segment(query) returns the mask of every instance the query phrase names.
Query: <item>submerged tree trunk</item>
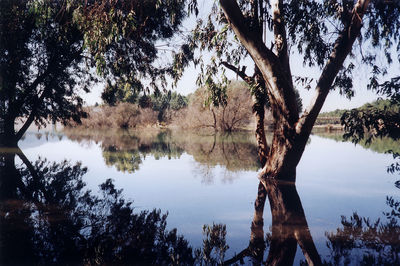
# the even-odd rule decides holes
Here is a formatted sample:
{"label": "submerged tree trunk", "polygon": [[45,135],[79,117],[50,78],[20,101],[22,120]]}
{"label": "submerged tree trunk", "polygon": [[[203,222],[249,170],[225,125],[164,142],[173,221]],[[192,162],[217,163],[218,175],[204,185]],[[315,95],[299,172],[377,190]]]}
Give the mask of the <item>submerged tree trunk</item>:
{"label": "submerged tree trunk", "polygon": [[[246,257],[251,258],[253,265],[280,265],[284,266],[289,265],[293,265],[298,244],[299,245],[309,266],[310,265],[323,265],[311,236],[306,218],[300,198],[297,192],[296,187],[293,183],[278,181],[271,179],[266,185],[259,183],[258,192],[254,207],[254,214],[251,227],[251,233],[249,246],[244,249],[232,258],[224,262],[224,265],[230,265],[242,261]],[[272,218],[271,236],[265,240],[263,225],[264,227],[263,215],[267,194],[270,205]],[[264,256],[267,246],[269,247],[267,259],[264,262]]]}

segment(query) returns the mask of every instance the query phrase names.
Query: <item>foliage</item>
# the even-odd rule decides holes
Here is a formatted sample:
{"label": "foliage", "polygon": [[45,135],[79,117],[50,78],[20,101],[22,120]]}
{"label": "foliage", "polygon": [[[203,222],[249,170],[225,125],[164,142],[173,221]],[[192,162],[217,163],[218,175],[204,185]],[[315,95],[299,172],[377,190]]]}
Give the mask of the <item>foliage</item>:
{"label": "foliage", "polygon": [[[113,1],[109,0],[93,1],[65,1],[41,0],[17,1],[6,0],[1,2],[0,71],[1,69],[0,119],[5,122],[2,131],[14,146],[33,121],[42,126],[51,120],[65,122],[71,119],[79,123],[81,118],[85,113],[82,108],[83,103],[79,93],[79,89],[87,92],[95,78],[93,68],[107,80],[107,85],[102,97],[114,105],[120,97],[129,102],[133,102],[139,91],[148,90],[142,82],[147,79],[150,86],[158,89],[159,85],[165,87],[167,74],[178,77],[172,63],[165,65],[156,62],[161,56],[159,49],[163,47],[168,48],[168,43],[178,31],[181,24],[186,15],[184,0],[162,1]],[[25,125],[15,134],[14,126],[16,118],[25,118]],[[173,51],[169,57],[174,57]]]}
{"label": "foliage", "polygon": [[326,112],[321,113],[320,112],[319,117],[329,118],[327,117],[341,117],[346,110],[344,109],[335,109],[337,110]]}
{"label": "foliage", "polygon": [[133,85],[126,83],[119,82],[114,85],[108,82],[102,94],[102,98],[105,103],[109,105],[114,106],[122,105],[125,103],[138,104],[142,109],[149,108],[153,110],[158,113],[158,121],[163,122],[169,122],[172,117],[171,111],[177,111],[186,107],[188,102],[188,98],[176,92],[167,91],[163,93],[156,90],[156,92],[151,94],[142,94],[140,89],[136,88],[137,89],[132,88]]}
{"label": "foliage", "polygon": [[112,84],[109,80],[105,86],[101,96],[102,100],[106,103],[112,106],[116,105],[120,102],[135,103],[137,102],[139,90],[132,89],[132,84],[117,82],[116,84]]}
{"label": "foliage", "polygon": [[396,103],[396,101],[392,99],[393,100],[378,100],[371,104],[366,104],[359,108],[344,112],[341,118],[341,120],[346,132],[344,136],[346,139],[350,139],[354,142],[359,142],[362,138],[367,138],[367,142],[370,142],[374,138],[387,136],[394,139],[400,139],[400,102]]}
{"label": "foliage", "polygon": [[170,121],[172,117],[168,117],[168,111],[170,110],[177,111],[186,107],[188,101],[186,97],[182,95],[175,92],[168,91],[165,93],[157,93],[150,95],[151,99],[152,107],[153,110],[158,112],[158,120],[161,121]]}
{"label": "foliage", "polygon": [[[157,90],[166,86],[166,75],[174,76],[178,75],[175,70],[173,62],[168,63],[168,57],[175,57],[174,48],[178,48],[173,46],[174,36],[178,31],[186,14],[185,10],[186,0],[160,1],[116,1],[102,0],[100,1],[87,1],[74,10],[75,19],[84,33],[85,44],[89,52],[94,56],[96,69],[109,81],[107,90],[123,91],[128,94],[133,95],[140,91],[148,89],[143,81],[147,79],[148,85]],[[163,63],[156,62],[161,58]]]}
{"label": "foliage", "polygon": [[206,225],[203,226],[203,234],[205,238],[203,240],[203,245],[201,249],[195,250],[196,258],[198,265],[223,265],[224,261],[225,254],[229,247],[226,243],[226,225],[222,224],[213,224],[212,226]]}
{"label": "foliage", "polygon": [[[400,251],[399,240],[400,231],[399,216],[399,207],[400,203],[391,197],[387,197],[387,204],[393,211],[385,213],[386,221],[377,220],[373,222],[369,219],[354,213],[349,219],[343,216],[341,221],[343,228],[338,228],[335,233],[326,233],[328,240],[327,245],[331,252],[332,265],[352,264],[365,265],[395,265],[400,263],[399,258]],[[357,251],[362,252],[362,256],[354,256]]]}
{"label": "foliage", "polygon": [[0,69],[1,73],[0,94],[0,119],[4,120],[6,125],[5,131],[8,138],[21,138],[26,128],[22,128],[16,135],[14,129],[14,123],[17,118],[27,117],[27,124],[34,122],[39,125],[45,125],[49,119],[53,121],[65,121],[72,119],[79,122],[81,116],[85,114],[82,108],[82,100],[78,95],[77,87],[86,92],[92,78],[82,65],[83,53],[82,33],[73,21],[73,10],[66,10],[62,1],[16,1],[6,0],[1,2],[0,11],[1,24],[0,37]]}
{"label": "foliage", "polygon": [[226,170],[223,177],[229,180],[235,176],[233,174],[239,171],[256,171],[260,168],[260,164],[257,160],[257,147],[252,135],[247,132],[234,132],[228,135],[224,134],[210,135],[202,135],[187,132],[183,135],[182,132],[149,130],[144,131],[124,130],[117,131],[113,130],[100,131],[94,130],[80,130],[68,129],[66,133],[69,139],[76,141],[82,144],[97,143],[101,143],[102,154],[105,161],[108,166],[113,166],[118,170],[123,172],[132,173],[139,169],[142,162],[148,156],[152,156],[157,160],[161,158],[174,159],[179,158],[184,152],[192,156],[196,162],[203,182],[208,183],[214,181],[214,176],[209,174],[212,169],[218,166],[224,166]]}

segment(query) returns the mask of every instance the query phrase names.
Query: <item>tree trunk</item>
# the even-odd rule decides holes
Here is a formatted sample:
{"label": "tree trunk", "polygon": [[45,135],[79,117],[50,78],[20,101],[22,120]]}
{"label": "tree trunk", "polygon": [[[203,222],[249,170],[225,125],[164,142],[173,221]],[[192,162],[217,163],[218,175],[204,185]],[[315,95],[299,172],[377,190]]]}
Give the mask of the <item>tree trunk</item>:
{"label": "tree trunk", "polygon": [[248,246],[232,258],[228,260],[224,261],[223,265],[230,265],[235,264],[235,266],[238,261],[242,261],[245,257],[249,257],[253,258],[253,265],[263,265],[263,260],[264,254],[266,247],[263,226],[264,226],[263,217],[264,207],[266,199],[266,191],[264,185],[260,182],[259,184],[257,198],[254,207],[255,207],[253,219],[251,226],[251,231],[250,242]]}
{"label": "tree trunk", "polygon": [[262,169],[264,167],[267,161],[267,158],[269,150],[268,145],[266,139],[265,130],[264,119],[265,113],[264,106],[259,106],[255,104],[254,103],[253,107],[256,123],[255,137],[256,137],[258,149],[258,154]]}
{"label": "tree trunk", "polygon": [[18,141],[16,137],[16,133],[14,128],[15,118],[12,118],[8,116],[4,121],[4,131],[0,136],[0,146],[7,147],[16,147]]}
{"label": "tree trunk", "polygon": [[351,15],[351,21],[341,30],[316,86],[316,95],[311,102],[310,106],[305,110],[301,118],[299,116],[295,93],[292,80],[288,55],[286,35],[286,29],[283,18],[283,1],[273,1],[271,5],[273,13],[273,27],[275,44],[276,48],[275,52],[266,47],[259,32],[251,30],[236,0],[220,0],[221,7],[230,25],[236,36],[249,53],[262,75],[268,90],[268,95],[275,122],[274,139],[268,156],[268,160],[261,175],[261,180],[272,178],[294,182],[296,174],[296,167],[301,157],[312,128],[330,90],[334,80],[342,66],[345,59],[350,52],[362,26],[362,18],[368,8],[369,0],[358,0],[355,4]]}

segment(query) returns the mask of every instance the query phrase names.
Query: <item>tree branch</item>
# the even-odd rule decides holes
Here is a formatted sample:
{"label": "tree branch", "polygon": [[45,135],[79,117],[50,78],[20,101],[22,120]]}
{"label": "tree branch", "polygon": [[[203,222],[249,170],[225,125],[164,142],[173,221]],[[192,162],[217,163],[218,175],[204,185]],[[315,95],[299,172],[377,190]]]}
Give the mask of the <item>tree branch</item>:
{"label": "tree branch", "polygon": [[19,111],[26,102],[26,98],[30,95],[32,91],[36,89],[38,85],[44,81],[47,76],[51,73],[53,66],[54,68],[53,64],[49,64],[45,71],[41,74],[25,89],[23,95],[19,98],[21,98],[18,104],[16,104],[12,107],[12,111],[10,112],[16,113]]}
{"label": "tree branch", "polygon": [[35,102],[32,108],[32,110],[30,114],[24,124],[16,134],[16,140],[19,141],[25,133],[34,120],[36,115],[37,115],[37,111],[41,102],[43,101],[46,95],[50,90],[47,86],[41,95]]}
{"label": "tree branch", "polygon": [[238,261],[242,261],[245,257],[247,257],[251,255],[251,253],[249,249],[249,247],[246,248],[241,251],[241,252],[234,256],[230,259],[227,260],[223,262],[223,265],[231,265],[238,262]]}
{"label": "tree branch", "polygon": [[250,84],[253,80],[253,78],[249,76],[245,73],[245,67],[242,67],[242,70],[241,70],[237,67],[225,61],[221,61],[220,64],[221,64],[227,68],[233,71],[234,72],[247,83]]}
{"label": "tree branch", "polygon": [[329,92],[333,82],[339,71],[342,67],[347,55],[351,52],[353,44],[360,32],[362,25],[362,18],[366,11],[370,0],[358,0],[352,11],[352,16],[347,27],[343,30],[336,41],[334,48],[325,66],[316,86],[316,94],[300,119],[296,126],[296,133],[307,140],[317,117],[322,107]]}
{"label": "tree branch", "polygon": [[287,78],[283,70],[278,57],[269,49],[265,45],[262,40],[262,36],[255,35],[248,27],[245,23],[245,19],[236,1],[232,0],[219,0],[224,13],[231,26],[241,43],[247,50],[255,63],[259,67],[264,79],[268,86],[270,101],[274,103],[278,107],[277,110],[283,114],[283,118],[289,121],[290,124],[294,124],[298,119],[298,111],[296,99],[292,83]]}
{"label": "tree branch", "polygon": [[[79,48],[73,55],[72,53],[71,59],[62,63],[58,67],[55,60],[51,60],[45,72],[41,75],[28,87],[28,91],[36,88],[40,83],[44,82],[45,78],[49,76],[53,73],[57,73],[57,71],[62,70],[66,68],[76,59],[80,56],[82,52],[82,48]],[[51,90],[51,84],[49,84],[44,88],[43,92],[37,100],[33,103],[32,110],[30,114],[21,129],[17,132],[16,137],[17,140],[21,139],[27,130],[34,120],[36,115],[37,115],[37,111],[40,105],[50,92]],[[24,101],[22,100],[19,108],[22,108]],[[25,98],[29,93],[24,96]]]}

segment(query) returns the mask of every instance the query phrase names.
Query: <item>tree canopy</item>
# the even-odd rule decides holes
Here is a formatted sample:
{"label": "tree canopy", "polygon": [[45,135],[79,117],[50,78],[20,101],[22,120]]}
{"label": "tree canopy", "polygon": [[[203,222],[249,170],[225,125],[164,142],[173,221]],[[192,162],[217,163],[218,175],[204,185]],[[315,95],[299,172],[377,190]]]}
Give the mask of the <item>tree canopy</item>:
{"label": "tree canopy", "polygon": [[[176,53],[170,50],[164,60],[169,58],[171,62],[157,62],[160,58],[160,51],[177,32],[185,16],[185,1],[180,0],[166,1],[113,1],[109,0],[95,1],[63,1],[41,0],[17,1],[6,0],[1,2],[0,11],[1,21],[0,40],[0,67],[1,71],[0,88],[0,119],[5,122],[2,130],[7,140],[5,144],[15,144],[22,136],[32,122],[42,126],[50,121],[65,121],[71,119],[79,122],[80,118],[85,115],[82,106],[83,102],[79,90],[88,91],[96,77],[95,72],[112,84],[125,84],[136,90],[146,89],[146,84],[157,89],[166,85],[166,75],[177,75],[172,58]],[[17,119],[22,117],[26,118],[21,129],[15,132],[14,126]]]}
{"label": "tree canopy", "polygon": [[[1,19],[0,44],[0,67],[1,71],[0,96],[0,117],[5,123],[5,133],[11,138],[20,139],[29,125],[34,121],[39,124],[44,124],[46,119],[56,120],[71,119],[78,120],[82,114],[82,99],[78,96],[76,88],[80,85],[83,90],[87,90],[86,84],[88,76],[81,63],[84,49],[82,39],[83,35],[76,24],[71,23],[73,16],[72,12],[65,9],[60,1],[7,1],[1,1],[0,14]],[[16,118],[27,117],[27,122],[18,133],[14,133],[14,125]]]}

